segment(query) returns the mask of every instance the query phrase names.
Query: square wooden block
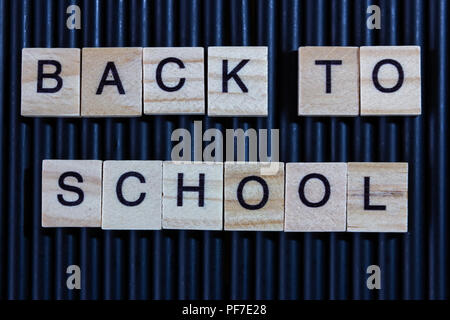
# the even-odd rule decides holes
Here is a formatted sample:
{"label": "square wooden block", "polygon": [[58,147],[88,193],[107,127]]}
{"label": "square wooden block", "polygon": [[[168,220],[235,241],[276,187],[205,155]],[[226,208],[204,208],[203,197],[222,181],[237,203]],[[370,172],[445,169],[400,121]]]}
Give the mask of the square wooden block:
{"label": "square wooden block", "polygon": [[105,161],[103,165],[103,191],[102,214],[102,229],[125,229],[156,230],[161,229],[162,217],[162,161]]}
{"label": "square wooden block", "polygon": [[421,64],[420,47],[416,46],[370,46],[370,47],[360,47],[360,67],[361,89],[361,115],[373,115],[377,116],[386,115],[421,115]]}
{"label": "square wooden block", "polygon": [[268,52],[268,47],[208,47],[208,116],[267,116],[268,112],[268,62],[267,58]]}
{"label": "square wooden block", "polygon": [[80,117],[80,49],[76,48],[24,48],[22,51],[22,73],[21,116],[66,117]]}
{"label": "square wooden block", "polygon": [[348,189],[347,212],[347,231],[358,232],[407,232],[408,216],[407,204],[408,204],[408,163],[348,163]]}
{"label": "square wooden block", "polygon": [[347,163],[286,163],[286,191],[285,214],[285,231],[316,232],[325,232],[346,231],[347,174]]}
{"label": "square wooden block", "polygon": [[82,48],[82,86],[81,115],[95,117],[116,117],[139,116],[142,114],[142,48]]}
{"label": "square wooden block", "polygon": [[225,201],[224,205],[225,225],[225,230],[256,231],[282,231],[284,220],[284,163],[278,163],[278,170],[264,173],[265,169],[271,163],[257,162],[225,162]]}
{"label": "square wooden block", "polygon": [[204,50],[204,47],[179,47],[155,48],[143,48],[144,80],[144,114],[205,114]]}
{"label": "square wooden block", "polygon": [[163,229],[217,230],[223,230],[223,163],[213,162],[179,162],[165,161],[163,164]]}
{"label": "square wooden block", "polygon": [[298,114],[305,116],[357,116],[359,113],[359,48],[355,47],[299,47],[299,96]]}
{"label": "square wooden block", "polygon": [[102,161],[98,160],[43,160],[42,173],[42,227],[101,227],[102,170]]}

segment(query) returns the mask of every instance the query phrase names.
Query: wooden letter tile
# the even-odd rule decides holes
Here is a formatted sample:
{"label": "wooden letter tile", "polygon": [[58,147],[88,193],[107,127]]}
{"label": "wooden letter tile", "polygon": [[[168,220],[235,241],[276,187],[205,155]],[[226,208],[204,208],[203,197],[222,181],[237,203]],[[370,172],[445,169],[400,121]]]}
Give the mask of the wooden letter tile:
{"label": "wooden letter tile", "polygon": [[142,113],[142,48],[82,48],[82,87],[81,116],[103,117],[116,116],[120,117],[133,116],[140,116]]}
{"label": "wooden letter tile", "polygon": [[24,48],[22,51],[22,79],[21,112],[21,116],[42,116],[49,117],[53,116],[64,117],[80,117],[80,49],[76,48]]}
{"label": "wooden letter tile", "polygon": [[359,113],[359,48],[355,47],[301,47],[299,50],[299,105],[298,114],[306,116],[357,116]]}
{"label": "wooden letter tile", "polygon": [[267,116],[268,112],[268,66],[267,57],[268,51],[267,47],[208,47],[208,116]]}
{"label": "wooden letter tile", "polygon": [[205,114],[204,51],[204,47],[179,47],[155,48],[143,48],[144,78],[144,114]]}
{"label": "wooden letter tile", "polygon": [[407,212],[408,190],[408,163],[348,163],[348,190],[347,213],[347,231],[360,232],[407,232],[408,213]]}
{"label": "wooden letter tile", "polygon": [[174,229],[219,230],[223,230],[223,163],[213,162],[177,162],[165,161],[163,164],[163,229]]}
{"label": "wooden letter tile", "polygon": [[347,163],[286,163],[286,191],[285,214],[285,231],[320,232],[346,231],[346,213],[347,191]]}
{"label": "wooden letter tile", "polygon": [[127,229],[156,230],[161,229],[162,213],[162,161],[105,161],[103,167],[103,191],[102,214],[102,229]]}
{"label": "wooden letter tile", "polygon": [[102,179],[102,161],[96,160],[44,160],[42,171],[42,227],[101,227],[101,201]]}
{"label": "wooden letter tile", "polygon": [[420,47],[416,46],[371,46],[371,47],[360,47],[361,99],[361,115],[421,115],[421,66]]}
{"label": "wooden letter tile", "polygon": [[264,174],[264,167],[268,167],[271,163],[257,162],[225,162],[225,201],[224,205],[225,217],[225,230],[243,230],[266,231],[282,231],[284,220],[284,163],[278,163],[278,170],[269,174]]}

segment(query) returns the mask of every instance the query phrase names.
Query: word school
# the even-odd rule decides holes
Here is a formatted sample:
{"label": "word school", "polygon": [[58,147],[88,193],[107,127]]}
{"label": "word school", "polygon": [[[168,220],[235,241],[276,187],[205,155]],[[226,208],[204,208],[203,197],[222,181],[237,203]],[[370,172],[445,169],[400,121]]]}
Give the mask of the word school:
{"label": "word school", "polygon": [[[207,67],[204,62],[205,49],[201,47],[176,48],[24,48],[22,52],[22,94],[21,115],[26,116],[91,117],[120,117],[165,114],[205,114],[205,101],[207,101],[207,115],[212,116],[268,116],[268,47],[207,47]],[[368,47],[300,47],[298,71],[298,115],[305,116],[407,115],[421,115],[421,97],[420,46],[373,46]]]}
{"label": "word school", "polygon": [[[104,229],[136,229],[147,230],[170,229],[308,232],[330,231],[371,232],[407,232],[408,163],[293,163],[269,162],[201,162],[151,161],[53,160],[44,160],[42,176],[42,227],[100,227]],[[269,166],[273,170],[263,170]]]}

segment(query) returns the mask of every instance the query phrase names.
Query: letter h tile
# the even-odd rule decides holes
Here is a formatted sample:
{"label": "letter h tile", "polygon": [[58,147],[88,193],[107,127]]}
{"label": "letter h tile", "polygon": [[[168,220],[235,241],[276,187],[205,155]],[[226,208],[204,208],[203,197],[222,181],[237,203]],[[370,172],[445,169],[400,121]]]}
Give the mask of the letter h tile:
{"label": "letter h tile", "polygon": [[163,164],[163,229],[170,229],[211,230],[223,230],[223,163],[213,162],[179,162],[165,161]]}

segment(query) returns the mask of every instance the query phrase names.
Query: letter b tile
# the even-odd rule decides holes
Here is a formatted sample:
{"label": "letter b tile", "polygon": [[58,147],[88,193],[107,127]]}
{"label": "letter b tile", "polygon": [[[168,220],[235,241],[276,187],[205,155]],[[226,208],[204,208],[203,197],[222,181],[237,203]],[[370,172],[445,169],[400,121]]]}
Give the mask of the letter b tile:
{"label": "letter b tile", "polygon": [[165,161],[163,164],[163,229],[170,229],[213,230],[223,230],[223,163],[215,162],[179,162]]}
{"label": "letter b tile", "polygon": [[101,219],[102,161],[98,160],[44,160],[42,170],[42,227],[101,227]]}
{"label": "letter b tile", "polygon": [[103,165],[103,191],[102,214],[102,229],[115,229],[156,230],[161,229],[162,213],[162,161],[105,161]]}
{"label": "letter b tile", "polygon": [[[258,231],[282,231],[284,219],[284,163],[244,162],[225,162],[225,201],[224,205],[225,217],[225,230]],[[276,170],[267,170],[269,167]]]}
{"label": "letter b tile", "polygon": [[267,47],[208,47],[208,116],[267,116],[268,112],[268,64],[267,57],[268,51]]}
{"label": "letter b tile", "polygon": [[80,49],[76,48],[24,48],[22,51],[22,77],[21,116],[68,117],[80,117]]}

